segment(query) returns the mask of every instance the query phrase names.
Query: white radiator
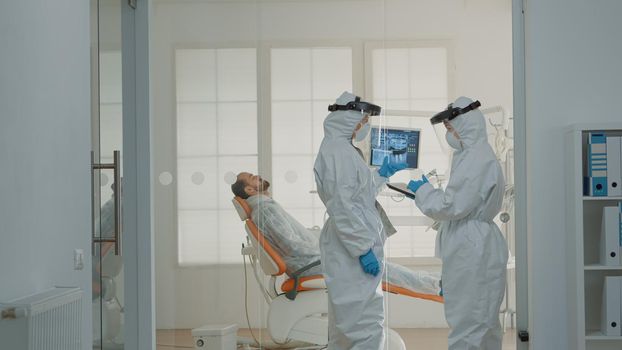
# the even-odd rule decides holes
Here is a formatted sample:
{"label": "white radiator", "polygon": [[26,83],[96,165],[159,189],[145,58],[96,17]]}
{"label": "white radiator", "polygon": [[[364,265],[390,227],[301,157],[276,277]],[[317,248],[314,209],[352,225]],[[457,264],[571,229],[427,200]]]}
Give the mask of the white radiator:
{"label": "white radiator", "polygon": [[82,310],[82,291],[78,288],[63,288],[57,287],[44,292],[15,300],[8,303],[0,303],[0,349],[15,350],[81,350]]}

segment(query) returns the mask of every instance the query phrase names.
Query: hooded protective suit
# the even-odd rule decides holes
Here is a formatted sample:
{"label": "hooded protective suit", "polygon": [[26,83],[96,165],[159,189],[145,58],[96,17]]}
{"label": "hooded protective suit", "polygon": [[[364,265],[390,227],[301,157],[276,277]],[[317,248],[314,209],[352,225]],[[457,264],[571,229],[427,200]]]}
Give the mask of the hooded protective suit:
{"label": "hooded protective suit", "polygon": [[[324,137],[315,163],[314,170],[318,193],[326,207],[329,217],[322,230],[320,241],[321,258],[329,297],[329,350],[382,350],[384,318],[383,296],[380,286],[382,271],[376,276],[364,273],[358,258],[372,249],[379,261],[383,261],[383,245],[386,237],[380,215],[375,205],[376,196],[386,181],[374,170],[370,170],[351,142],[352,132],[363,117],[361,113],[356,111],[336,111],[329,114],[324,122]],[[342,105],[355,100],[355,96],[346,92],[337,99],[337,103]]]}
{"label": "hooded protective suit", "polygon": [[[501,209],[505,186],[502,170],[487,139],[484,115],[478,110],[473,110],[450,121],[460,138],[453,155],[450,179],[445,190],[435,189],[427,182],[416,191],[415,203],[426,216],[443,223],[436,242],[437,256],[443,260],[442,281],[446,318],[451,330],[449,336],[449,349],[488,349],[500,350],[502,346],[502,334],[499,319],[499,308],[504,296],[508,255],[507,243],[493,219]],[[472,100],[462,97],[454,102],[455,107],[466,107]]]}

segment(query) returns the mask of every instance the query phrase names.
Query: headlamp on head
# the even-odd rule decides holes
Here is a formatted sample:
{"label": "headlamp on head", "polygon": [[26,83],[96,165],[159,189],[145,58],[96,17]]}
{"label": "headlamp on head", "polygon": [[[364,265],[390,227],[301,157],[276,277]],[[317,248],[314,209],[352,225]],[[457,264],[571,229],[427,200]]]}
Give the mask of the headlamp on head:
{"label": "headlamp on head", "polygon": [[375,116],[380,115],[381,107],[367,102],[361,101],[361,98],[357,96],[354,101],[349,102],[345,105],[333,104],[328,106],[328,110],[332,112],[335,111],[348,111],[346,110],[358,111],[371,116]]}
{"label": "headlamp on head", "polygon": [[478,108],[482,105],[478,100],[474,102],[463,108],[457,107],[453,107],[453,103],[448,105],[447,109],[433,116],[430,121],[433,125],[441,123],[445,121],[450,121],[461,115]]}

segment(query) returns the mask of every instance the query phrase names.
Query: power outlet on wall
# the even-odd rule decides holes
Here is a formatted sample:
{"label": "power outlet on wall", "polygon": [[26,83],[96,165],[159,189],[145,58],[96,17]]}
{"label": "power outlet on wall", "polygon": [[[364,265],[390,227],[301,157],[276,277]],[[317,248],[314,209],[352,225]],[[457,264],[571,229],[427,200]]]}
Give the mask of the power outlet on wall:
{"label": "power outlet on wall", "polygon": [[74,270],[82,270],[84,267],[84,253],[83,249],[75,249],[74,252]]}

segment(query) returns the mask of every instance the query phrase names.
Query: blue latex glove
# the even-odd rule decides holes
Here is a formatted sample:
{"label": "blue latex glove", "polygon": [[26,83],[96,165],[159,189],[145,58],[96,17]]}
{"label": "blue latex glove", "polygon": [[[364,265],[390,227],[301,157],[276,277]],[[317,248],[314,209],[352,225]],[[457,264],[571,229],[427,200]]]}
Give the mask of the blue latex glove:
{"label": "blue latex glove", "polygon": [[370,274],[374,276],[378,275],[380,271],[379,263],[375,255],[371,249],[367,253],[359,257],[359,260],[364,272]]}
{"label": "blue latex glove", "polygon": [[397,163],[395,164],[389,163],[389,158],[390,157],[386,156],[383,161],[383,163],[378,172],[381,176],[388,178],[395,174],[398,171],[405,169],[408,165],[407,163]]}
{"label": "blue latex glove", "polygon": [[429,182],[425,175],[423,175],[421,180],[411,180],[408,185],[408,189],[414,193],[422,186],[427,183],[429,183]]}

